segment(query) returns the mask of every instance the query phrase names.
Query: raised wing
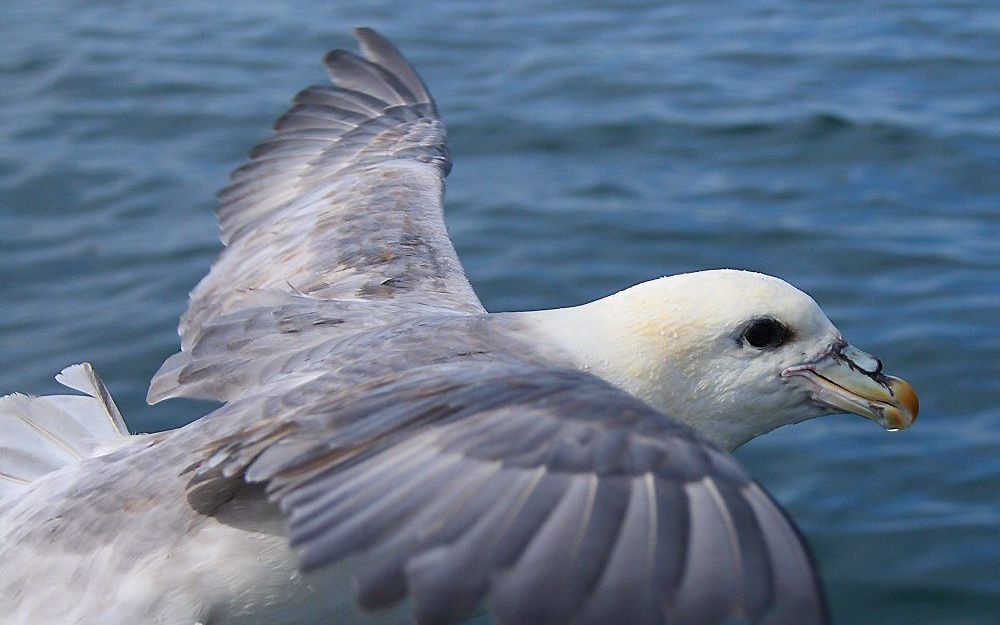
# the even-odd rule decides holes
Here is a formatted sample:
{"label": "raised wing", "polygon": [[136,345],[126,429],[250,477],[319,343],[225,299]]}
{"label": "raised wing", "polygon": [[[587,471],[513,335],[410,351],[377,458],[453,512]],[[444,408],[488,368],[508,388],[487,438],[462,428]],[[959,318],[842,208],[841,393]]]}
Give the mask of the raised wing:
{"label": "raised wing", "polygon": [[350,557],[356,572],[356,600],[364,609],[382,609],[409,597],[415,624],[455,624],[481,608],[490,611],[499,623],[619,625],[757,623],[806,625],[825,622],[821,590],[803,542],[781,510],[734,461],[692,431],[588,373],[521,363],[471,361],[432,365],[354,385],[326,388],[320,378],[287,403],[271,403],[268,413],[283,414],[216,442],[212,456],[198,466],[191,492],[216,480],[240,478],[264,485],[287,517],[291,540],[302,552],[302,567],[309,571]]}
{"label": "raised wing", "polygon": [[[365,59],[340,49],[329,53],[324,61],[335,86],[311,86],[297,95],[294,107],[276,122],[274,136],[253,149],[250,162],[233,172],[231,184],[220,192],[217,213],[225,248],[209,273],[191,294],[190,306],[180,322],[182,352],[153,381],[160,389],[150,399],[189,394],[177,380],[177,368],[186,364],[204,336],[216,323],[231,324],[233,317],[265,314],[254,292],[264,290],[275,307],[286,304],[274,293],[331,300],[357,300],[392,304],[391,316],[429,307],[465,313],[484,312],[465,275],[447,233],[442,214],[444,179],[451,167],[444,125],[424,84],[392,44],[370,29],[355,30]],[[365,319],[380,319],[379,311],[371,309]],[[215,354],[232,360],[232,352]]]}

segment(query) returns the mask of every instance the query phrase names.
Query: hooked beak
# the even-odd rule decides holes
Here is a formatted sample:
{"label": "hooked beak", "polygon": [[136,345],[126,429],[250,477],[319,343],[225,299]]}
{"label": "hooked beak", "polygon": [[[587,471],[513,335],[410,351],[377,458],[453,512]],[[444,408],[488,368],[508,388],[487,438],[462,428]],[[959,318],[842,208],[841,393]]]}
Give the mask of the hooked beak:
{"label": "hooked beak", "polygon": [[782,377],[803,376],[812,383],[811,394],[814,400],[841,411],[852,413],[871,419],[891,431],[906,429],[916,420],[919,407],[917,396],[912,386],[902,379],[882,374],[882,362],[875,357],[857,349],[840,339],[817,360],[787,368],[782,373]]}

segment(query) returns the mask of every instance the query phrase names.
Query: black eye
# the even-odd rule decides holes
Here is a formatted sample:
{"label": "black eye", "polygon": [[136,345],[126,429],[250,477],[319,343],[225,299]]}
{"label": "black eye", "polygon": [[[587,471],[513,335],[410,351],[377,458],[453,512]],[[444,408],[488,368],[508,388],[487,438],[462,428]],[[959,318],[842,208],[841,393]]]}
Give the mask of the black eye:
{"label": "black eye", "polygon": [[791,332],[785,325],[778,321],[770,318],[763,318],[752,321],[746,328],[743,333],[743,337],[750,346],[757,348],[775,348],[787,342],[791,337]]}

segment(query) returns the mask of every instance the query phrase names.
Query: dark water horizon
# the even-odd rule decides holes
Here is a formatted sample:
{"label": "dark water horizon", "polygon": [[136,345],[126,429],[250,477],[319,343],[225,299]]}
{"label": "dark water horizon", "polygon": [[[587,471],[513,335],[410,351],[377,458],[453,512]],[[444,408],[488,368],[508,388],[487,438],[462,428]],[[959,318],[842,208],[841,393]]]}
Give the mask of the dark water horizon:
{"label": "dark water horizon", "polygon": [[834,416],[783,429],[743,447],[736,454],[789,511],[809,539],[824,578],[834,623],[992,624],[1000,613],[1000,86],[1000,14],[990,2],[737,3],[457,2],[418,3],[171,2],[53,0],[0,6],[0,391],[56,392],[52,375],[73,362],[94,362],[135,431],[154,431],[177,426],[209,411],[211,404],[172,401],[149,408],[144,400],[149,378],[178,345],[176,323],[188,295],[220,250],[212,208],[216,191],[302,87],[326,81],[320,60],[331,47],[352,47],[350,28],[371,25],[394,40],[426,80],[448,125],[455,170],[448,179],[447,216],[452,237],[478,294],[491,311],[560,307],[582,303],[660,275],[724,266],[779,275],[812,295],[852,343],[883,358],[888,372],[908,379],[920,393],[922,412],[913,430],[891,434],[858,417]]}

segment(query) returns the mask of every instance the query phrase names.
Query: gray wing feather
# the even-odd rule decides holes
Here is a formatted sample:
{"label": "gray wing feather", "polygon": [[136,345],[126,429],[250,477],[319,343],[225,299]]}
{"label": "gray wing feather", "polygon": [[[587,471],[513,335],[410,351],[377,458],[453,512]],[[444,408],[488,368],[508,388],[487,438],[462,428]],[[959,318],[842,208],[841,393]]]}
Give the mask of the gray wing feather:
{"label": "gray wing feather", "polygon": [[363,54],[373,62],[384,68],[405,85],[417,101],[433,103],[431,96],[422,80],[400,53],[390,42],[369,28],[359,28],[354,31]]}
{"label": "gray wing feather", "polygon": [[[308,375],[309,368],[325,358],[336,356],[342,361],[356,361],[365,354],[362,348],[352,349],[344,343],[375,328],[403,320],[414,315],[416,308],[393,302],[375,302],[363,300],[327,300],[266,289],[246,294],[243,308],[217,317],[188,335],[189,343],[182,343],[182,351],[168,358],[152,381],[148,394],[149,402],[156,402],[168,397],[179,396],[227,401],[248,395],[248,389],[256,390],[268,382],[276,384],[286,383],[289,376]],[[455,316],[453,311],[420,306],[422,313]],[[314,353],[325,349],[328,353],[322,359]],[[284,391],[289,393],[292,387],[285,385]]]}
{"label": "gray wing feather", "polygon": [[416,624],[456,623],[484,605],[500,622],[524,625],[577,624],[824,623],[823,599],[803,542],[776,505],[733,460],[692,431],[597,378],[581,372],[515,362],[470,362],[424,366],[345,387],[317,379],[302,389],[325,399],[291,408],[246,433],[219,440],[211,459],[197,472],[192,485],[234,474],[264,485],[287,517],[291,542],[302,551],[302,567],[308,571],[348,558],[357,558],[357,602],[366,609],[387,607],[408,596]]}
{"label": "gray wing feather", "polygon": [[[442,210],[444,179],[451,167],[445,129],[432,98],[416,73],[390,43],[368,28],[356,32],[367,59],[338,49],[324,59],[335,86],[313,86],[299,93],[292,109],[276,122],[274,136],[252,149],[250,162],[234,171],[231,184],[220,192],[216,211],[225,248],[209,273],[192,292],[190,304],[180,323],[182,353],[168,362],[152,382],[150,401],[181,395],[227,400],[222,373],[243,368],[249,355],[217,340],[201,344],[206,335],[219,336],[213,326],[232,324],[234,314],[266,314],[254,294],[260,290],[283,294],[289,304],[303,296],[332,302],[360,301],[391,305],[394,318],[429,307],[461,313],[484,312],[465,275],[446,231]],[[215,360],[214,368],[194,367],[203,372],[200,382],[187,384],[176,372],[190,364],[196,349],[204,361]],[[276,351],[292,351],[303,346],[288,340]]]}

